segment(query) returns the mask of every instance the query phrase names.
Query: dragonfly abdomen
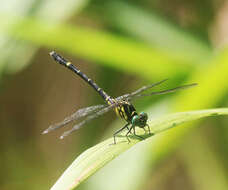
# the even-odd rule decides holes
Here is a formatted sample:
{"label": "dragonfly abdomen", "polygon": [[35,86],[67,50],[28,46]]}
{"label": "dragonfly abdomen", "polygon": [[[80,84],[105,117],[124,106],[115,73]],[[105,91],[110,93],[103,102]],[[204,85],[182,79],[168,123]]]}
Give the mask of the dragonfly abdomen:
{"label": "dragonfly abdomen", "polygon": [[100,95],[105,101],[106,103],[111,104],[112,104],[112,100],[103,89],[99,87],[96,83],[85,74],[82,72],[75,66],[70,62],[68,61],[58,54],[56,52],[52,51],[50,54],[56,62],[66,67],[75,73],[86,82],[97,91]]}

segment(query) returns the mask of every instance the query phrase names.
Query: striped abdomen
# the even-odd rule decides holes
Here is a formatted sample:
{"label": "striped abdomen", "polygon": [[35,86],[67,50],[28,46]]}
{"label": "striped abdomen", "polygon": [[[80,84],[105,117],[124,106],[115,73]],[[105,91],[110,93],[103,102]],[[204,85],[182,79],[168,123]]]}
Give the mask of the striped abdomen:
{"label": "striped abdomen", "polygon": [[113,102],[114,101],[110,98],[111,97],[107,95],[105,91],[98,86],[93,80],[89,78],[77,68],[70,62],[66,60],[58,54],[56,52],[52,51],[50,54],[56,62],[66,67],[71,70],[75,73],[91,86],[97,91],[108,104],[112,104]]}

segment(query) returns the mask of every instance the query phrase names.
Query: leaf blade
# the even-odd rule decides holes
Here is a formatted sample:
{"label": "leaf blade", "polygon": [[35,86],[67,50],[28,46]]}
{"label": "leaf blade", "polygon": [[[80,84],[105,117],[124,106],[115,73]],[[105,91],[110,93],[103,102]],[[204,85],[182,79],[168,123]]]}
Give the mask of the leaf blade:
{"label": "leaf blade", "polygon": [[[76,187],[94,173],[123,152],[130,148],[141,140],[135,138],[131,138],[131,143],[127,143],[127,140],[122,141],[126,136],[121,136],[117,138],[117,145],[109,145],[114,142],[112,137],[98,144],[82,153],[68,168],[58,180],[55,184],[50,190],[68,189],[72,189]],[[150,128],[155,134],[160,133],[169,129],[177,126],[183,123],[210,116],[224,115],[228,115],[228,108],[219,108],[217,109],[200,110],[198,111],[184,112],[172,114],[155,119],[149,122]],[[137,129],[137,135],[143,135],[147,138],[153,135],[145,135],[142,129]]]}

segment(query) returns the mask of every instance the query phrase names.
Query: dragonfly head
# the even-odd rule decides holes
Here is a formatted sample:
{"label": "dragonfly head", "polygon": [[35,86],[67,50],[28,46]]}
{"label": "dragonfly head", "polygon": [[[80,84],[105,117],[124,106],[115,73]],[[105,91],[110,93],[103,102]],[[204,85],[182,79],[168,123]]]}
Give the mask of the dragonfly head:
{"label": "dragonfly head", "polygon": [[148,119],[148,115],[144,112],[142,112],[138,115],[135,115],[132,119],[132,124],[139,127],[145,127]]}

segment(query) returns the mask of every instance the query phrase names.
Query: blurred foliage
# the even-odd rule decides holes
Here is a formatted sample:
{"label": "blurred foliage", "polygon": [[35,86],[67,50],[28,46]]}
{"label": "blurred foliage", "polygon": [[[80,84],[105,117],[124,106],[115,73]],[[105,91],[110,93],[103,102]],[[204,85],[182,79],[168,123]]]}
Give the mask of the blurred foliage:
{"label": "blurred foliage", "polygon": [[[136,102],[136,106],[141,110],[147,108],[154,117],[169,112],[227,106],[227,92],[228,86],[226,81],[228,70],[227,29],[226,25],[228,4],[224,0],[197,1],[175,0],[171,2],[166,0],[155,1],[103,0],[88,1],[84,0],[49,1],[29,0],[14,1],[10,0],[2,0],[0,8],[0,45],[1,53],[0,70],[1,104],[0,119],[2,128],[0,161],[2,166],[0,189],[47,189],[53,185],[56,180],[69,164],[84,150],[98,142],[105,136],[110,136],[123,122],[118,120],[108,131],[105,126],[109,126],[115,115],[109,115],[92,123],[94,127],[86,127],[65,140],[60,142],[57,138],[58,132],[43,137],[39,133],[52,122],[59,121],[67,115],[82,106],[88,106],[98,101],[99,97],[95,92],[71,74],[53,63],[47,54],[53,49],[57,50],[73,61],[83,71],[96,80],[99,85],[109,92],[115,92],[116,96],[138,88],[141,85],[160,80],[170,78],[167,88],[183,83],[196,82],[200,85],[196,88],[171,95],[147,98]],[[207,121],[199,122],[167,132],[160,136],[142,144],[125,153],[78,188],[84,189],[147,189],[227,189],[228,167],[228,153],[226,145],[228,141],[227,118],[220,118]],[[201,125],[200,129],[195,127]]]}

